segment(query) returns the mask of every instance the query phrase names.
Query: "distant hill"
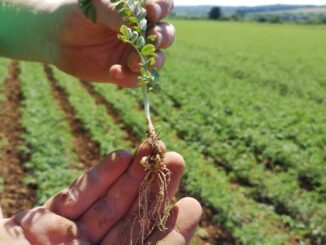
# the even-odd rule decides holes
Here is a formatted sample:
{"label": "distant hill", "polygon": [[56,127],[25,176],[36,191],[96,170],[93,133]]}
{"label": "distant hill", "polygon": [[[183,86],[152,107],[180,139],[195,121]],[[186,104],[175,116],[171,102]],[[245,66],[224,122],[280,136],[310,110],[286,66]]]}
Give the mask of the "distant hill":
{"label": "distant hill", "polygon": [[318,7],[300,8],[289,10],[275,11],[272,13],[277,14],[285,13],[294,14],[326,14],[326,6],[322,6]]}
{"label": "distant hill", "polygon": [[172,15],[177,16],[207,16],[207,15],[212,7],[212,6],[207,5],[203,5],[201,6],[175,6],[173,11],[172,14]]}
{"label": "distant hill", "polygon": [[[230,15],[234,14],[247,15],[267,13],[271,14],[272,13],[283,13],[287,12],[298,13],[306,12],[313,13],[320,13],[321,10],[324,14],[326,11],[326,6],[304,5],[289,5],[278,4],[274,5],[267,5],[263,6],[251,7],[237,6],[239,7],[221,6],[223,15]],[[200,6],[176,6],[173,11],[172,16],[189,17],[202,17],[207,16],[210,10],[213,6],[211,5],[204,5]]]}

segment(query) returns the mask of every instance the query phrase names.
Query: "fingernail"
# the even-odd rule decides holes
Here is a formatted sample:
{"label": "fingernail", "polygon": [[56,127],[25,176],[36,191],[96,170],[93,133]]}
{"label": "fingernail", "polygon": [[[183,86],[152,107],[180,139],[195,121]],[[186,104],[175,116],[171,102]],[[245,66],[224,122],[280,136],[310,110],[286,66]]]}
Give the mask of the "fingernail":
{"label": "fingernail", "polygon": [[156,45],[155,43],[156,48],[159,48],[162,43],[163,37],[161,33],[159,32],[155,35],[157,36],[156,39]]}
{"label": "fingernail", "polygon": [[119,65],[115,65],[110,68],[110,73],[113,79],[120,80],[125,78],[123,73],[122,71],[122,67]]}
{"label": "fingernail", "polygon": [[155,5],[154,3],[154,8],[155,16],[156,20],[159,20],[162,15],[162,9],[160,5],[156,3]]}
{"label": "fingernail", "polygon": [[165,28],[167,28],[167,32],[170,37],[173,38],[174,38],[175,34],[176,34],[176,30],[174,26],[170,24]]}

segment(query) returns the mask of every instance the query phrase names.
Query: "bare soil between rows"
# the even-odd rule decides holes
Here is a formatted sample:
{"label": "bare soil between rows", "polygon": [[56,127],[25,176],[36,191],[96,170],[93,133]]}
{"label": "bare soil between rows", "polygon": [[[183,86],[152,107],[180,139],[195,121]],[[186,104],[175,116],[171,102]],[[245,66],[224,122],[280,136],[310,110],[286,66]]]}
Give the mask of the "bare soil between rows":
{"label": "bare soil between rows", "polygon": [[95,100],[98,105],[103,105],[107,109],[107,113],[112,117],[115,124],[119,125],[123,125],[122,129],[126,132],[125,139],[126,140],[132,142],[132,147],[137,148],[141,143],[141,142],[133,131],[131,126],[127,125],[122,119],[119,114],[113,107],[105,98],[95,91],[95,90],[89,82],[84,81],[80,81],[83,87]]}
{"label": "bare soil between rows", "polygon": [[64,113],[65,119],[68,121],[73,139],[74,149],[80,162],[81,163],[73,163],[73,168],[84,170],[92,167],[96,165],[101,161],[102,157],[100,153],[100,147],[98,142],[92,140],[90,133],[84,128],[82,123],[76,116],[76,114],[68,99],[68,96],[64,90],[60,88],[56,80],[50,67],[44,64],[44,71],[50,83],[50,84],[55,102]]}
{"label": "bare soil between rows", "polygon": [[29,173],[23,165],[28,161],[29,156],[19,151],[17,147],[26,145],[25,144],[21,137],[24,131],[20,124],[21,116],[22,94],[21,96],[20,85],[18,79],[20,73],[17,62],[13,61],[10,65],[7,78],[4,84],[4,90],[6,97],[1,106],[0,125],[0,138],[2,142],[0,149],[0,174],[3,178],[3,189],[1,195],[1,204],[5,217],[11,216],[18,212],[32,208],[35,202],[35,196],[36,190],[34,186],[27,186],[23,183],[24,177]]}

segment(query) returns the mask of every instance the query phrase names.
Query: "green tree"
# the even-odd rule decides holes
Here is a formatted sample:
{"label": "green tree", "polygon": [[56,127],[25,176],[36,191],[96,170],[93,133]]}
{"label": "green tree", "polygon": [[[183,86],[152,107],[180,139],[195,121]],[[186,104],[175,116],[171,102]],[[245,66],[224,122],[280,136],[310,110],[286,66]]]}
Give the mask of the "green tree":
{"label": "green tree", "polygon": [[217,20],[220,19],[220,18],[222,14],[221,8],[219,7],[212,7],[212,8],[209,13],[209,19]]}

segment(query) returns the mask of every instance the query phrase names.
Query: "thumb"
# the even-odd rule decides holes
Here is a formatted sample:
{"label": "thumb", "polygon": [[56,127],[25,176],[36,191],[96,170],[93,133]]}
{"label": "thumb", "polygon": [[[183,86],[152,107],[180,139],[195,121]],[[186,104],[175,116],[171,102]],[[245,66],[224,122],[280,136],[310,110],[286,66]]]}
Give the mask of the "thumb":
{"label": "thumb", "polygon": [[112,1],[109,0],[93,0],[93,4],[95,8],[97,16],[97,22],[98,22],[105,25],[115,32],[119,32],[119,30],[122,24],[122,22],[121,18],[118,13],[115,9],[115,4],[110,2]]}

